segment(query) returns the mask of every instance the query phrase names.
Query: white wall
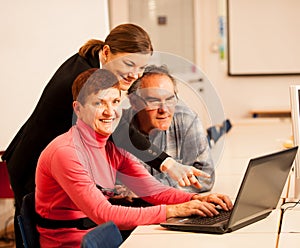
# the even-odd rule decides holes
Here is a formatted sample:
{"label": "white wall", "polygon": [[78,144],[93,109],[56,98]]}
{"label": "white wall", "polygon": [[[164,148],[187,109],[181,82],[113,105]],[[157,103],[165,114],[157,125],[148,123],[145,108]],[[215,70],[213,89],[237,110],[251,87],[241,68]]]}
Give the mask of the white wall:
{"label": "white wall", "polygon": [[[220,6],[225,3],[225,0],[194,0],[195,32],[195,57],[196,65],[200,67],[205,73],[207,77],[214,86],[220,97],[227,117],[233,119],[248,117],[250,116],[249,112],[251,109],[264,108],[270,108],[285,109],[289,108],[289,85],[294,84],[300,84],[300,76],[272,76],[230,77],[227,74],[227,61],[219,59],[218,46],[220,39],[218,25],[218,17],[221,13]],[[118,22],[124,22],[128,21],[128,1],[124,0],[121,3],[117,0],[110,0],[115,18],[112,19],[112,24],[116,26]],[[290,37],[283,37],[282,43],[284,38],[289,39],[300,36],[300,28],[298,32],[290,32]],[[155,34],[151,34],[151,39],[156,40]],[[175,42],[174,40],[168,41],[170,43]],[[277,46],[272,49],[276,51]],[[255,17],[252,22],[256,22]],[[259,23],[254,23],[254,25],[259,25]],[[116,14],[121,12],[121,15]],[[164,39],[163,43],[167,42]],[[122,6],[116,4],[122,4]]]}
{"label": "white wall", "polygon": [[33,0],[11,0],[9,1],[0,1],[0,6],[1,12],[0,19],[1,41],[0,52],[1,56],[0,79],[0,101],[1,111],[0,134],[0,149],[4,150],[18,130],[29,116],[32,112],[46,84],[56,70],[68,57],[72,55],[90,38],[104,39],[109,32],[108,13],[107,0],[53,0],[49,1]]}
{"label": "white wall", "polygon": [[[196,60],[198,64],[204,71],[210,80],[215,86],[222,100],[226,116],[233,119],[246,117],[249,116],[249,110],[259,108],[289,108],[289,85],[294,84],[300,84],[300,76],[268,76],[260,77],[256,76],[248,77],[229,77],[227,74],[227,61],[219,59],[219,54],[212,49],[220,40],[218,28],[218,18],[220,2],[225,0],[195,0],[197,7],[196,21],[199,28],[198,32],[200,33],[198,38],[201,39],[201,46],[198,50]],[[294,36],[300,37],[300,29],[298,33],[291,32],[289,37],[283,37],[282,43],[285,39],[293,39]],[[254,25],[259,25],[259,23],[254,23]],[[276,47],[273,47],[274,51],[276,51]],[[252,21],[255,22],[255,17]]]}
{"label": "white wall", "polygon": [[[153,1],[143,0],[128,0],[129,6],[129,18],[130,22],[137,23],[145,29],[149,33],[155,50],[157,51],[173,53],[175,50],[177,56],[183,57],[189,61],[194,61],[194,28],[193,5],[193,0],[157,0]],[[158,17],[166,17],[166,24],[158,24]],[[179,71],[182,68],[178,68]]]}

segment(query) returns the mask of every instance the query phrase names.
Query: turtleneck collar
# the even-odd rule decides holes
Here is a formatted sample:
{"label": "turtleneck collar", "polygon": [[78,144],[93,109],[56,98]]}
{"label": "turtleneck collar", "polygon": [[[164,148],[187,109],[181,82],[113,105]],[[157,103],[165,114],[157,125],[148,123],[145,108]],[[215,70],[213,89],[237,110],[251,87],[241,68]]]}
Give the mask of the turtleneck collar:
{"label": "turtleneck collar", "polygon": [[92,146],[99,147],[97,148],[101,148],[105,147],[107,141],[109,137],[109,136],[102,135],[98,133],[94,130],[88,125],[84,122],[82,120],[78,119],[76,123],[77,130],[79,131],[81,137],[83,138],[84,142]]}

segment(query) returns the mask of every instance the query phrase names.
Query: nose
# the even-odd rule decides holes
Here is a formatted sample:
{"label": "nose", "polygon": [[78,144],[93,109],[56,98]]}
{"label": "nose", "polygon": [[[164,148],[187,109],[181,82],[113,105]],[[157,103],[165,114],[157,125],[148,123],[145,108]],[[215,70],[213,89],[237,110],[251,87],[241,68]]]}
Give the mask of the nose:
{"label": "nose", "polygon": [[139,78],[140,76],[141,75],[137,72],[129,72],[128,75],[129,77],[135,79],[135,80]]}
{"label": "nose", "polygon": [[136,74],[138,74],[138,78],[142,77],[143,73],[143,71],[141,71]]}
{"label": "nose", "polygon": [[113,117],[112,116],[116,118],[120,118],[121,114],[121,112],[119,106],[115,106],[112,104],[108,104],[105,107],[104,111],[103,109],[103,115],[105,115],[109,117]]}
{"label": "nose", "polygon": [[160,112],[164,112],[168,111],[169,108],[168,107],[165,102],[160,102],[160,104],[158,110]]}
{"label": "nose", "polygon": [[133,68],[132,69],[129,73],[128,75],[131,77],[135,78],[133,79],[137,79],[139,78],[143,75],[144,69],[137,66]]}
{"label": "nose", "polygon": [[105,107],[104,111],[102,112],[105,113],[105,114],[110,116],[114,114],[115,110],[115,109],[111,104],[107,104]]}

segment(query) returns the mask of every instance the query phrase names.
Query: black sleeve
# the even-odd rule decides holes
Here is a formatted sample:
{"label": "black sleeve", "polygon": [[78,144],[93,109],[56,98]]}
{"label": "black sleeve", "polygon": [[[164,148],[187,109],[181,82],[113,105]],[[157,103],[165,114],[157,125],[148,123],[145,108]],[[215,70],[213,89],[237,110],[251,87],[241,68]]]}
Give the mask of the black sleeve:
{"label": "black sleeve", "polygon": [[4,161],[8,162],[10,159],[13,153],[15,148],[19,142],[23,135],[24,127],[25,129],[25,123],[15,136],[9,145],[4,152],[1,158]]}
{"label": "black sleeve", "polygon": [[160,165],[167,157],[171,157],[169,155],[162,151],[157,147],[155,145],[151,144],[147,136],[138,131],[133,125],[129,125],[129,123],[122,118],[119,124],[114,132],[110,137],[112,141],[116,146],[124,149],[134,155],[138,158],[143,161],[150,166],[160,172]]}

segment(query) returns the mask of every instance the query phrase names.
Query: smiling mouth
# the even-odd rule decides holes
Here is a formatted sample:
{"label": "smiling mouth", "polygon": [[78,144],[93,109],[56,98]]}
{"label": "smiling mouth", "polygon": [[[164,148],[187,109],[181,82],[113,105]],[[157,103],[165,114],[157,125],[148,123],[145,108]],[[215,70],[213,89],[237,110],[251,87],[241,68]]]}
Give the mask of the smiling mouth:
{"label": "smiling mouth", "polygon": [[130,84],[131,84],[133,80],[126,78],[122,76],[121,77],[122,79],[125,83]]}
{"label": "smiling mouth", "polygon": [[100,119],[101,122],[106,123],[111,123],[115,120],[113,119]]}
{"label": "smiling mouth", "polygon": [[157,119],[161,120],[165,120],[169,119],[169,116],[165,116],[167,117],[158,117]]}

